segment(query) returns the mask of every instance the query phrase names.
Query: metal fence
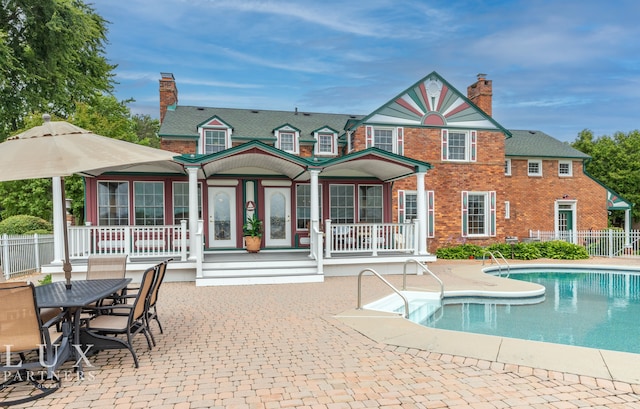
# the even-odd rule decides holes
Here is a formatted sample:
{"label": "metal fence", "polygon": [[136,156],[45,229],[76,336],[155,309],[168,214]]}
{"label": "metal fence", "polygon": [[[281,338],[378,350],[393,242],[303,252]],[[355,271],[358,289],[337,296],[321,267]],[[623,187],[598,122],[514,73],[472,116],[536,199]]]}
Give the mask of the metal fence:
{"label": "metal fence", "polygon": [[39,272],[42,265],[52,262],[54,258],[54,240],[52,234],[14,235],[9,236],[5,234],[0,235],[0,269],[5,279],[35,272]]}
{"label": "metal fence", "polygon": [[605,257],[622,257],[631,258],[640,257],[640,230],[633,230],[628,233],[622,230],[614,229],[607,229],[605,230],[565,231],[548,231],[530,230],[528,240],[544,241],[561,240],[575,244],[584,246],[590,256]]}

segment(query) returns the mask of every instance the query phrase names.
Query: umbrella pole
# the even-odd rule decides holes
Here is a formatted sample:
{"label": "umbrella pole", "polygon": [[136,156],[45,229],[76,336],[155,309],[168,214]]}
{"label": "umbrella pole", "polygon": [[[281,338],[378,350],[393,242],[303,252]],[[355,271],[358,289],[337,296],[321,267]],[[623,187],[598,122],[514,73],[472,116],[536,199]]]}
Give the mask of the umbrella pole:
{"label": "umbrella pole", "polygon": [[68,230],[66,214],[66,209],[65,186],[64,177],[61,177],[61,196],[63,213],[64,217],[63,224],[63,245],[64,251],[63,270],[65,275],[66,283],[66,287],[68,290],[72,288],[71,281],[71,273],[72,269],[70,261],[68,239]]}

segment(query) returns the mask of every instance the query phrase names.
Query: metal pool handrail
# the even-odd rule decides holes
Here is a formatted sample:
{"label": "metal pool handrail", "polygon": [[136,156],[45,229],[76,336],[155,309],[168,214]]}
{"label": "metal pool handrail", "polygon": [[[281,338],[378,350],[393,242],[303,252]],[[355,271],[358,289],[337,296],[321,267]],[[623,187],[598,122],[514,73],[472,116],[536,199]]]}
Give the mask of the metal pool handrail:
{"label": "metal pool handrail", "polygon": [[358,280],[357,309],[362,309],[361,293],[362,293],[361,279],[364,273],[368,271],[372,273],[380,279],[384,283],[389,287],[397,294],[401,297],[404,303],[404,318],[409,318],[409,304],[407,298],[389,282],[374,270],[370,268],[366,268],[359,273]]}
{"label": "metal pool handrail", "polygon": [[436,275],[423,263],[416,259],[410,258],[405,261],[403,271],[403,290],[406,290],[406,270],[408,262],[414,262],[419,265],[422,269],[428,273],[439,283],[440,287],[440,299],[442,300],[444,296],[444,285],[441,279]]}
{"label": "metal pool handrail", "polygon": [[488,254],[490,255],[492,260],[498,265],[499,271],[499,277],[502,277],[502,267],[497,259],[494,254],[494,253],[498,255],[503,260],[507,267],[507,273],[506,277],[508,278],[510,274],[510,266],[509,264],[501,252],[498,250],[493,251],[493,252],[489,250],[485,250],[482,257],[483,257],[483,266],[484,264],[484,257],[487,253]]}

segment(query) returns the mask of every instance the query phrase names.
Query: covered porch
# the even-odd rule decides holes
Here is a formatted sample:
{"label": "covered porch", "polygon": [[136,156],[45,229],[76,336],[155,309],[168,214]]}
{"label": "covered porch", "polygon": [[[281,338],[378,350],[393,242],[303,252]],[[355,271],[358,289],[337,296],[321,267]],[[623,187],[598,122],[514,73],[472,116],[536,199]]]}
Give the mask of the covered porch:
{"label": "covered porch", "polygon": [[[88,189],[100,200],[88,203],[88,225],[69,227],[69,254],[78,266],[74,271],[82,272],[82,262],[93,254],[128,254],[131,268],[143,270],[148,261],[171,257],[174,261],[169,268],[169,281],[175,269],[175,281],[194,281],[199,285],[238,284],[322,281],[324,275],[358,274],[358,268],[376,264],[385,265],[385,271],[395,270],[402,272],[401,266],[408,257],[420,257],[421,261],[435,260],[426,249],[427,219],[419,218],[409,223],[394,223],[392,211],[392,182],[414,176],[418,193],[417,214],[426,215],[424,176],[430,164],[373,148],[330,159],[306,158],[293,155],[257,141],[252,141],[215,154],[177,156],[174,161],[184,168],[183,174],[158,177],[148,174],[142,176],[123,173],[112,173],[87,180]],[[176,214],[175,195],[170,199],[176,183],[188,186],[188,208],[180,208],[185,217],[174,224],[156,225],[137,225],[142,210],[136,202],[138,191],[137,183],[164,186],[164,221]],[[117,194],[131,201],[123,207],[129,212],[127,225],[105,225],[98,203],[110,203],[99,196],[101,180],[127,188]],[[242,232],[243,223],[254,215],[263,220],[265,226],[260,254],[246,254]],[[336,204],[334,193],[347,191],[351,196]],[[61,258],[63,241],[57,234],[56,256]]]}

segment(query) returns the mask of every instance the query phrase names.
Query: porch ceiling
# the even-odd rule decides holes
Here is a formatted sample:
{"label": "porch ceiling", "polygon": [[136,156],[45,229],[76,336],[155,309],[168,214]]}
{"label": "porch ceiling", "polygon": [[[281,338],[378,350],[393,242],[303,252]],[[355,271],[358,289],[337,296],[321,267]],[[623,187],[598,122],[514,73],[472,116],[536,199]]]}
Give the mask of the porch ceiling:
{"label": "porch ceiling", "polygon": [[371,152],[371,153],[358,156],[354,155],[345,156],[344,159],[340,158],[327,164],[322,173],[322,176],[350,176],[375,177],[384,181],[388,181],[402,178],[413,174],[417,171],[415,164],[409,162],[388,157]]}
{"label": "porch ceiling", "polygon": [[244,169],[264,169],[266,174],[278,174],[285,175],[291,179],[295,179],[305,172],[306,168],[300,164],[292,162],[281,157],[278,157],[262,151],[254,152],[243,152],[239,154],[221,158],[209,163],[203,164],[202,168],[206,176],[223,173],[245,173]]}

